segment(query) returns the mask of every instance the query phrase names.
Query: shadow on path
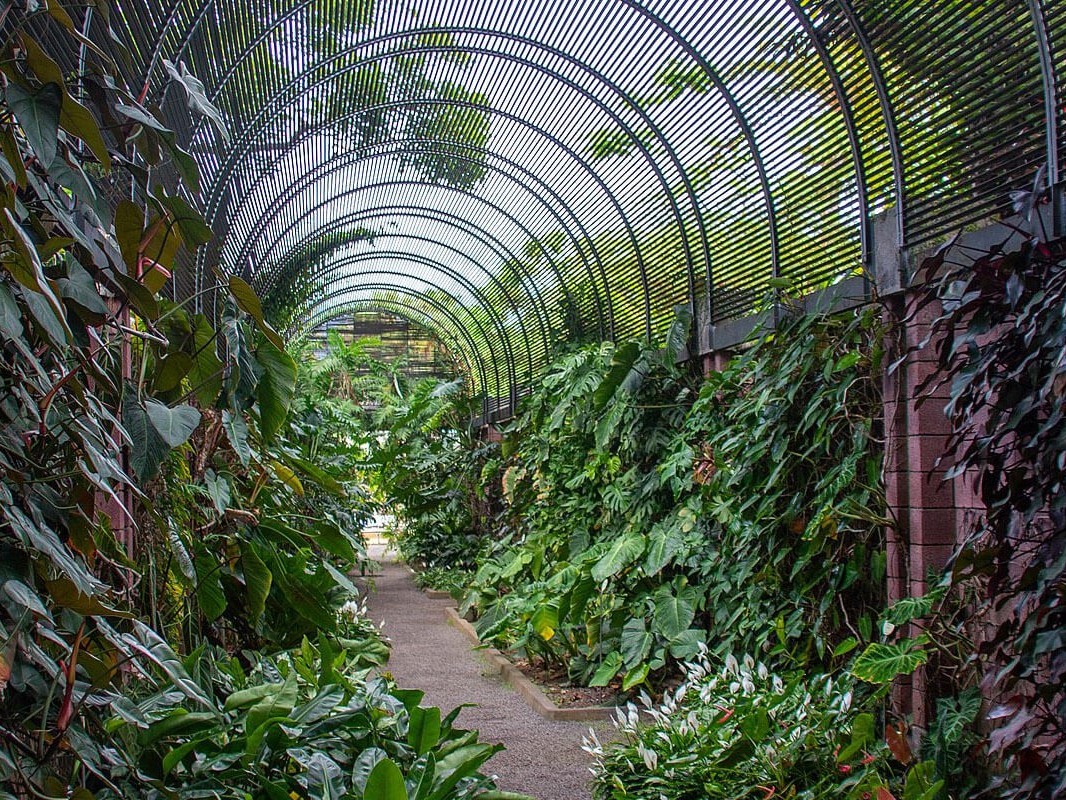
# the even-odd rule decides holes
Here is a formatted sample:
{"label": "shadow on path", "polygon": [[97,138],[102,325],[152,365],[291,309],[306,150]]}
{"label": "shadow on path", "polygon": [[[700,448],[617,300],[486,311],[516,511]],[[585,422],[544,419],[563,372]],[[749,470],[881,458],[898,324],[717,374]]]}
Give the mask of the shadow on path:
{"label": "shadow on path", "polygon": [[588,732],[588,723],[545,720],[538,715],[485,664],[460,631],[446,623],[445,610],[450,601],[428,599],[414,584],[408,569],[384,556],[381,574],[371,580],[368,602],[370,617],[376,622],[384,622],[384,632],[391,641],[392,653],[387,668],[401,687],[425,690],[425,703],[440,706],[445,713],[458,705],[475,702],[476,706],[462,709],[457,721],[458,727],[481,730],[481,741],[503,743],[507,749],[494,756],[483,769],[498,776],[500,789],[525,793],[542,800],[587,800],[590,757],[580,749],[582,736]]}

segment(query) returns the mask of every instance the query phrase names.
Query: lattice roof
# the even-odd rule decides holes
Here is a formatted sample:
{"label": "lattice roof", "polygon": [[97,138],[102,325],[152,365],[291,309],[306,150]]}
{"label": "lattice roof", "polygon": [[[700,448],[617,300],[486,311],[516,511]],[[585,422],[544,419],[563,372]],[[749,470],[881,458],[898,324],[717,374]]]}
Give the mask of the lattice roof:
{"label": "lattice roof", "polygon": [[[705,325],[747,314],[777,278],[801,293],[870,269],[876,225],[891,232],[891,247],[921,248],[1009,209],[1009,191],[1027,187],[1041,164],[1057,186],[1063,154],[1062,53],[1066,45],[1066,8],[1050,0],[644,0],[561,0],[556,3],[400,0],[122,0],[110,21],[116,39],[128,49],[130,75],[168,115],[203,172],[199,203],[218,237],[174,287],[183,296],[206,287],[215,265],[250,280],[279,324],[295,337],[338,315],[371,308],[403,316],[431,331],[465,363],[475,389],[503,399],[530,383],[557,345],[578,338],[656,334],[668,323],[676,305],[688,305]],[[182,94],[169,87],[164,60],[186,65],[227,120],[228,136],[205,118],[190,118]],[[104,35],[102,18],[82,10],[78,21]]]}

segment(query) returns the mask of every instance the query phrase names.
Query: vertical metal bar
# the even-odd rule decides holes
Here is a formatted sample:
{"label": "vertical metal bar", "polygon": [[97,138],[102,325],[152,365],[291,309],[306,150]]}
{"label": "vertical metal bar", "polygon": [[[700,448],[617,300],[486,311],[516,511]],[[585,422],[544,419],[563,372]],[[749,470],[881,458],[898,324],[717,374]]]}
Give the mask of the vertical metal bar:
{"label": "vertical metal bar", "polygon": [[881,68],[880,62],[862,23],[850,0],[837,0],[838,5],[856,36],[860,48],[869,67],[871,81],[881,107],[893,166],[896,201],[897,245],[900,250],[899,270],[904,283],[909,276],[903,274],[905,270],[902,251],[906,241],[905,190],[902,149],[895,119],[894,109]]}
{"label": "vertical metal bar", "polygon": [[1041,0],[1026,0],[1032,18],[1038,49],[1044,95],[1047,153],[1047,184],[1050,190],[1052,208],[1053,236],[1058,237],[1066,235],[1066,198],[1060,173],[1059,152],[1057,84],[1047,23]]}

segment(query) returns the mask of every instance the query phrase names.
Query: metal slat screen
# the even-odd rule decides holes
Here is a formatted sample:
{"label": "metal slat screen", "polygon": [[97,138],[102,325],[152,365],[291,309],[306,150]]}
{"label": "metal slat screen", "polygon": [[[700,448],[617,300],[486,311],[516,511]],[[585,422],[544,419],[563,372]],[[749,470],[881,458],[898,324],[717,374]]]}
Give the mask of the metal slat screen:
{"label": "metal slat screen", "polygon": [[[1043,165],[1050,182],[1061,181],[1066,113],[1061,87],[1066,19],[1061,3],[1042,0],[563,0],[558,3],[422,0],[125,0],[116,4],[109,25],[129,55],[121,61],[127,79],[162,109],[201,168],[201,193],[189,199],[204,210],[217,238],[175,276],[169,291],[212,312],[214,268],[243,276],[257,288],[276,324],[298,338],[336,318],[371,309],[408,319],[452,350],[488,410],[504,413],[560,347],[577,341],[661,334],[681,304],[693,310],[705,330],[751,313],[774,286],[805,294],[870,269],[876,231],[897,231],[891,244],[918,253],[966,226],[985,224],[1010,212],[1010,192],[1027,188]],[[187,67],[225,118],[227,131],[190,113],[183,92],[170,81],[166,62]],[[102,17],[77,6],[71,16],[100,42],[111,36]]]}

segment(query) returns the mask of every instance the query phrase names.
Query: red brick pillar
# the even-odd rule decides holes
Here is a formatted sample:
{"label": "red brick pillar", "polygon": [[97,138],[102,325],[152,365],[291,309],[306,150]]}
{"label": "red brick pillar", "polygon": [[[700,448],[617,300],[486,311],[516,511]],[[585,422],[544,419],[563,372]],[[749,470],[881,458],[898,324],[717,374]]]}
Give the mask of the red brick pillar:
{"label": "red brick pillar", "polygon": [[[960,522],[955,482],[943,480],[950,463],[937,464],[944,453],[950,426],[943,410],[948,398],[947,386],[931,388],[921,403],[917,397],[918,387],[937,370],[933,343],[921,348],[940,309],[936,302],[919,307],[925,296],[920,287],[896,295],[888,300],[892,314],[889,351],[891,360],[904,359],[884,380],[885,446],[885,472],[888,509],[896,524],[887,534],[887,588],[889,602],[926,593],[928,574],[941,572],[955,547]],[[910,679],[899,682],[893,694],[894,711],[901,715],[911,714],[918,725],[928,719],[926,695],[929,676],[921,669]]]}

